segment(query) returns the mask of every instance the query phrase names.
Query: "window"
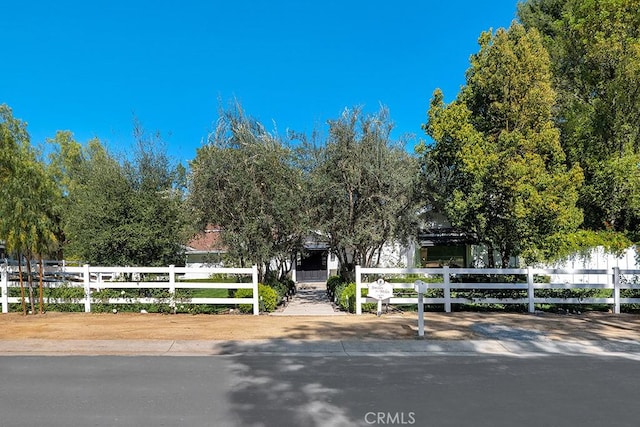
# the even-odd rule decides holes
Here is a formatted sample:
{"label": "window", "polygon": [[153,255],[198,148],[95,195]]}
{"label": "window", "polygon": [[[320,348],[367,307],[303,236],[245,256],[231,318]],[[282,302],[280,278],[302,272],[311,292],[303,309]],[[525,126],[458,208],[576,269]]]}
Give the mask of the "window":
{"label": "window", "polygon": [[421,266],[428,268],[440,267],[446,265],[452,267],[466,267],[466,246],[462,245],[456,245],[454,246],[440,246],[422,247],[420,250],[420,256]]}

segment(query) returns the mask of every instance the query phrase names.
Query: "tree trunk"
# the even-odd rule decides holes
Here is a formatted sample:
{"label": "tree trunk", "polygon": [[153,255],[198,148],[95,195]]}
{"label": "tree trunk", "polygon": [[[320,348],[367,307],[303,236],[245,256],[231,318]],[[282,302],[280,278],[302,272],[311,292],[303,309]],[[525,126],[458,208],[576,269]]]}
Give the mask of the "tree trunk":
{"label": "tree trunk", "polygon": [[35,314],[35,305],[33,289],[33,281],[31,263],[31,256],[30,256],[28,257],[27,258],[27,268],[28,278],[29,296],[29,300],[32,314]]}
{"label": "tree trunk", "polygon": [[508,268],[510,263],[510,255],[511,251],[507,249],[505,249],[502,251],[501,258],[502,268]]}
{"label": "tree trunk", "polygon": [[271,274],[270,275],[271,271],[270,265],[271,264],[260,261],[258,265],[260,266],[258,271],[259,277],[259,283],[263,283],[264,284],[266,279],[270,278]]}
{"label": "tree trunk", "polygon": [[44,306],[43,299],[43,269],[44,271],[43,263],[43,259],[41,255],[39,258],[39,314],[43,314],[43,304]]}
{"label": "tree trunk", "polygon": [[25,292],[23,279],[22,274],[22,254],[18,252],[18,260],[19,278],[21,294],[21,303],[23,311],[23,315],[27,315],[26,305],[25,298]]}
{"label": "tree trunk", "polygon": [[348,282],[352,281],[355,276],[354,271],[353,264],[348,261],[346,250],[343,248],[336,251],[340,267],[339,270],[339,275],[344,281]]}
{"label": "tree trunk", "polygon": [[291,255],[288,260],[286,259],[282,259],[278,261],[279,263],[278,270],[279,280],[282,281],[286,280],[288,278],[293,266],[296,261],[295,255]]}
{"label": "tree trunk", "polygon": [[487,244],[487,254],[488,268],[495,268],[494,248],[492,244]]}
{"label": "tree trunk", "polygon": [[361,265],[364,267],[373,267],[373,258],[375,254],[375,249],[370,247],[371,248],[361,248],[361,255],[363,260]]}
{"label": "tree trunk", "polygon": [[255,260],[254,258],[253,263],[257,266],[258,278],[258,282],[264,284],[264,279],[269,270],[269,266],[260,260]]}
{"label": "tree trunk", "polygon": [[340,276],[342,279],[348,283],[355,281],[355,270],[352,265],[353,264],[349,263],[346,265],[341,265],[340,272]]}
{"label": "tree trunk", "polygon": [[377,253],[377,257],[376,266],[378,267],[380,264],[381,257],[382,251],[382,247],[381,245],[378,249]]}

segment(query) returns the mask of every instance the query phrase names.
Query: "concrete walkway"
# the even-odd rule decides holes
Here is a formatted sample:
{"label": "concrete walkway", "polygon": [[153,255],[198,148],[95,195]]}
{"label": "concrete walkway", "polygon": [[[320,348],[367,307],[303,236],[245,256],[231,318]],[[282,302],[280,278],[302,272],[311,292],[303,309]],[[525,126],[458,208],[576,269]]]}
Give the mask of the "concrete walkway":
{"label": "concrete walkway", "polygon": [[289,303],[282,309],[270,314],[273,316],[329,316],[344,315],[347,314],[334,308],[333,304],[328,299],[326,293],[326,284],[324,283],[301,283],[297,285],[297,292]]}

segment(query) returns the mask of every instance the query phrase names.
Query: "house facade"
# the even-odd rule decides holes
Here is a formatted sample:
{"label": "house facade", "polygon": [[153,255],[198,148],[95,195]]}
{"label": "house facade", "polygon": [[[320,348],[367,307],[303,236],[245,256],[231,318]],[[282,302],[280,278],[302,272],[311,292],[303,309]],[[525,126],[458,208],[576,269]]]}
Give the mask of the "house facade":
{"label": "house facade", "polygon": [[336,256],[330,251],[329,245],[324,238],[318,233],[310,233],[303,242],[303,250],[295,255],[295,262],[291,269],[291,277],[293,281],[298,283],[309,282],[324,282],[332,275],[337,274],[339,266]]}
{"label": "house facade", "polygon": [[[296,261],[294,266],[292,266],[292,280],[298,283],[309,282],[324,282],[331,276],[339,274],[340,265],[337,256],[330,249],[328,243],[323,242],[319,235],[311,235],[304,241],[304,250],[296,255]],[[404,245],[396,242],[392,242],[384,245],[378,254],[374,255],[379,267],[411,267],[415,266],[416,247],[414,242],[408,245]]]}
{"label": "house facade", "polygon": [[[193,268],[208,267],[223,267],[223,257],[227,250],[222,243],[219,227],[212,225],[207,225],[204,230],[193,237],[185,246],[185,266]],[[206,278],[207,274],[190,273],[187,278]]]}
{"label": "house facade", "polygon": [[[389,242],[374,256],[375,266],[386,268],[438,268],[444,266],[456,268],[482,268],[488,265],[487,249],[483,246],[476,243],[475,236],[450,227],[444,220],[427,224],[417,232],[415,239],[409,243]],[[304,250],[292,257],[291,277],[296,283],[315,282],[325,282],[330,276],[339,274],[340,265],[336,255],[331,252],[328,242],[319,233],[310,233],[303,243]],[[606,253],[603,248],[595,248],[587,255],[577,255],[549,265],[538,266],[544,268],[581,269],[608,269],[614,267],[625,269],[640,269],[640,258],[637,247],[630,247],[620,256]],[[226,249],[222,244],[219,227],[210,226],[189,241],[185,248],[186,267],[221,267]],[[520,267],[519,258],[512,257],[510,267]],[[198,274],[193,274],[189,277],[197,278]]]}

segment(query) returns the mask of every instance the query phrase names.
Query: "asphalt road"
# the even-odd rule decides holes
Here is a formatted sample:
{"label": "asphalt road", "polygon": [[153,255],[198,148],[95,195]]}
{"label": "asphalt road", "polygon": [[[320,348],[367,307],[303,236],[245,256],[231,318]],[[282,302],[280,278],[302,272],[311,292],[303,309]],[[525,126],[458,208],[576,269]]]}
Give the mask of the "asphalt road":
{"label": "asphalt road", "polygon": [[209,357],[107,356],[65,356],[61,357],[19,356],[0,357],[0,427],[37,426],[358,426],[384,425],[451,426],[637,426],[640,421],[640,362],[628,359],[597,356],[570,356],[544,355],[533,357],[487,356],[302,356],[241,354]]}

